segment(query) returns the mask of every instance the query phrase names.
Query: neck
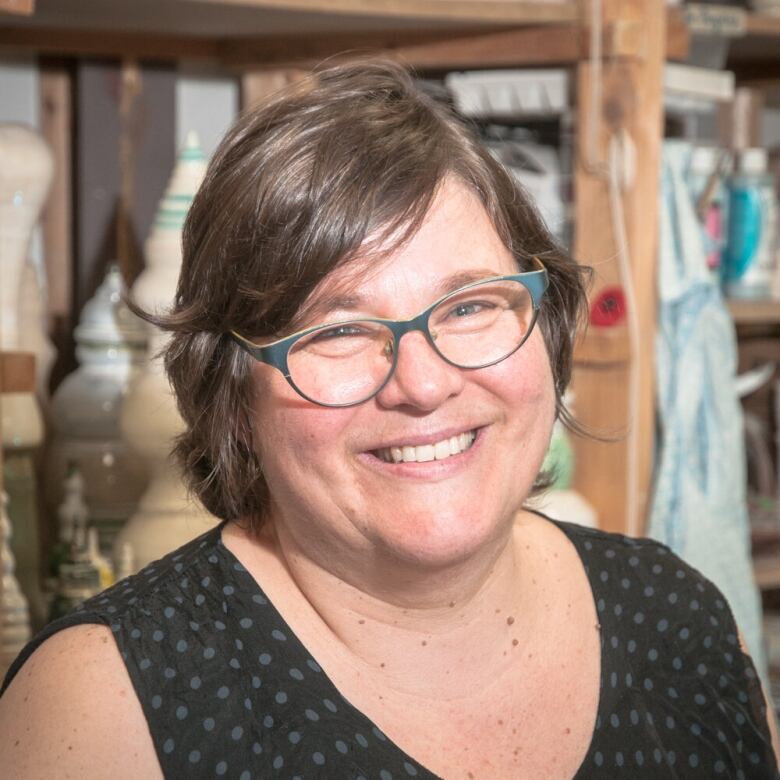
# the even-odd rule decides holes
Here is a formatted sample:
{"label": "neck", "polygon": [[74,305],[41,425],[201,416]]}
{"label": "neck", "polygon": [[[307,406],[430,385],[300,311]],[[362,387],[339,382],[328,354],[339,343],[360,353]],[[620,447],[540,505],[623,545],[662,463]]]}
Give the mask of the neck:
{"label": "neck", "polygon": [[[487,547],[466,560],[431,570],[402,561],[384,561],[358,553],[352,561],[342,555],[337,566],[332,565],[335,556],[318,554],[302,548],[284,524],[270,522],[263,533],[261,544],[271,551],[299,595],[300,622],[317,633],[318,645],[330,648],[365,679],[381,681],[382,688],[417,697],[454,699],[477,695],[498,682],[526,651],[527,637],[534,635],[538,604],[533,567],[523,554],[523,524],[511,525]],[[461,674],[463,669],[470,669],[468,681]]]}

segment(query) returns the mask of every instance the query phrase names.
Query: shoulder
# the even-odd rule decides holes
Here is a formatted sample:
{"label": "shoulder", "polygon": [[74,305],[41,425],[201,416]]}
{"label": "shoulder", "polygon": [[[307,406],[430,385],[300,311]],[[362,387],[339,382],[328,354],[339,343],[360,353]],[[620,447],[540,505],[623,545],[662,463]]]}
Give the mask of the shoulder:
{"label": "shoulder", "polygon": [[639,626],[650,620],[657,635],[656,641],[676,643],[681,640],[685,643],[694,634],[699,635],[705,651],[716,646],[733,653],[739,644],[737,627],[726,599],[717,586],[665,545],[649,538],[633,538],[618,534],[563,524],[562,528],[578,549],[590,579],[599,612],[612,614],[622,626],[627,615],[631,617],[629,624]]}
{"label": "shoulder", "polygon": [[62,776],[129,778],[134,777],[161,777],[161,771],[143,713],[110,629],[100,625],[79,625],[62,630],[43,642],[33,653],[7,688],[0,702],[0,751],[7,776],[21,779]]}
{"label": "shoulder", "polygon": [[717,591],[716,587],[702,574],[672,551],[668,546],[650,538],[626,536],[618,533],[608,532],[567,523],[557,522],[557,524],[577,547],[586,566],[598,568],[602,564],[616,570],[624,569],[635,570],[637,575],[654,577],[661,581],[684,583],[697,589]]}
{"label": "shoulder", "polygon": [[701,735],[699,742],[704,753],[713,748],[713,759],[721,762],[731,749],[734,766],[774,768],[775,764],[766,705],[754,665],[740,645],[739,632],[728,602],[717,586],[664,545],[650,539],[638,539],[563,524],[562,528],[579,550],[590,579],[603,636],[603,661],[609,672],[609,686],[605,701],[617,717],[623,701],[639,686],[650,695],[645,702],[652,717],[670,729],[687,724],[691,733]]}
{"label": "shoulder", "polygon": [[4,681],[0,678],[0,696],[38,648],[52,637],[68,628],[85,625],[110,627],[122,657],[127,665],[129,658],[123,645],[127,634],[136,635],[142,626],[154,623],[159,612],[170,612],[174,606],[186,603],[181,593],[191,579],[197,581],[209,576],[217,569],[210,561],[218,561],[219,541],[219,528],[215,528],[162,558],[151,563],[138,573],[123,580],[83,603],[71,613],[50,623],[27,644],[12,664]]}
{"label": "shoulder", "polygon": [[189,581],[199,584],[211,575],[215,587],[221,587],[215,574],[220,568],[208,560],[218,553],[219,532],[214,529],[90,600],[73,613],[49,625],[27,645],[11,667],[0,695],[0,755],[10,756],[14,770],[9,776],[22,778],[50,776],[117,777],[160,777],[161,772],[147,715],[150,691],[141,674],[151,658],[163,663],[178,654],[168,641],[154,642],[155,630],[176,609],[178,630],[187,629],[192,599],[185,599]]}

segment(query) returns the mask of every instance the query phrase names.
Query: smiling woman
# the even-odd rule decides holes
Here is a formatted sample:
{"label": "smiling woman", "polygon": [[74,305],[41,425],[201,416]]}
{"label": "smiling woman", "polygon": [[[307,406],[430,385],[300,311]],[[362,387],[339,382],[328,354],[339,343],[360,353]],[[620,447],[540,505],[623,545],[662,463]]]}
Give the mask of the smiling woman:
{"label": "smiling woman", "polygon": [[777,777],[763,695],[727,605],[714,586],[661,545],[553,522],[524,506],[544,481],[539,471],[570,375],[573,341],[584,301],[583,270],[556,245],[523,192],[450,111],[421,92],[407,73],[391,63],[371,62],[326,68],[240,119],[218,150],[187,220],[181,278],[173,309],[154,321],[173,333],[164,359],[187,429],[175,447],[192,489],[223,524],[51,625],[25,649],[9,673],[0,705],[0,753],[9,776],[315,778],[562,778]]}

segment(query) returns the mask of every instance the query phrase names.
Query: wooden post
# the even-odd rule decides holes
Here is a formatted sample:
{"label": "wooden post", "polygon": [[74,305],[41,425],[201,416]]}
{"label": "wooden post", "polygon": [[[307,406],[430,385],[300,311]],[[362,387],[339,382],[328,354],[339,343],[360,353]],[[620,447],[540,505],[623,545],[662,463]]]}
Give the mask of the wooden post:
{"label": "wooden post", "polygon": [[[59,353],[63,357],[71,352],[74,262],[73,253],[72,151],[73,147],[72,74],[66,61],[53,58],[40,58],[39,65],[40,120],[42,134],[52,151],[54,159],[54,171],[51,188],[41,216],[47,284],[48,331]],[[53,384],[61,377],[63,360],[60,360],[51,377]]]}
{"label": "wooden post", "polygon": [[[593,105],[594,87],[598,87],[599,68],[586,59],[578,67],[578,156],[575,175],[576,229],[574,252],[578,260],[595,268],[590,308],[602,303],[601,322],[615,321],[610,325],[592,325],[576,351],[573,387],[578,418],[599,434],[618,438],[610,443],[576,438],[576,487],[596,509],[601,528],[641,536],[645,526],[653,464],[656,306],[656,258],[658,243],[660,158],[662,137],[662,72],[666,47],[665,3],[659,0],[587,0],[584,13],[590,13],[594,2],[602,7],[602,26],[612,25],[620,32],[616,55],[601,64],[601,94]],[[608,162],[611,139],[627,173],[616,201],[611,194]],[[629,261],[632,291],[621,265],[621,251]],[[620,317],[621,297],[625,304],[625,315]]]}
{"label": "wooden post", "polygon": [[0,0],[0,13],[5,13],[23,15],[32,15],[34,12],[34,0]]}
{"label": "wooden post", "polygon": [[307,75],[307,71],[300,69],[268,69],[266,70],[248,70],[241,73],[241,106],[242,110],[250,108],[290,84],[302,79]]}

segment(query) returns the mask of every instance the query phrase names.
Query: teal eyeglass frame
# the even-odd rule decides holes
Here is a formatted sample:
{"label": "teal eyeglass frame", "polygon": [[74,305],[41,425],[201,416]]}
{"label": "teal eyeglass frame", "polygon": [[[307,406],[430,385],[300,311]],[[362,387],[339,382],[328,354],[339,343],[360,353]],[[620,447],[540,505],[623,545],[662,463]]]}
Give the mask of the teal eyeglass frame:
{"label": "teal eyeglass frame", "polygon": [[[319,406],[340,408],[358,405],[367,401],[379,393],[392,377],[396,367],[401,338],[409,332],[420,331],[439,357],[450,365],[467,370],[485,368],[503,361],[519,349],[529,337],[535,327],[542,300],[549,284],[548,273],[539,259],[534,256],[533,261],[539,266],[538,270],[487,278],[464,286],[442,296],[419,314],[407,320],[394,320],[366,317],[317,325],[305,329],[265,345],[257,345],[232,330],[228,334],[238,345],[256,360],[278,369],[290,385],[301,397]],[[392,362],[386,378],[371,394],[357,401],[342,403],[323,402],[310,397],[297,386],[291,376],[288,366],[288,352],[298,340],[317,330],[338,325],[346,325],[356,322],[371,322],[385,325],[393,335],[392,352]],[[450,360],[438,350],[428,323],[432,311],[448,298],[471,288],[495,281],[515,281],[521,283],[531,295],[534,313],[529,327],[522,341],[510,352],[502,357],[477,366],[462,366]]]}

